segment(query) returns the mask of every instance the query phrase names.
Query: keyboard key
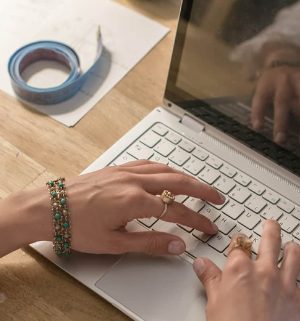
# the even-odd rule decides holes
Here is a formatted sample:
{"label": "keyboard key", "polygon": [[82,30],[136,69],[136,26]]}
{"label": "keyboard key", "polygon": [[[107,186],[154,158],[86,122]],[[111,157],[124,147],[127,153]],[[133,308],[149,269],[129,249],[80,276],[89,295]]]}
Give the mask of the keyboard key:
{"label": "keyboard key", "polygon": [[265,218],[266,219],[274,220],[278,220],[283,214],[282,210],[281,210],[277,207],[273,205],[268,205],[268,206],[264,208],[262,212],[260,213],[261,217]]}
{"label": "keyboard key", "polygon": [[281,226],[282,230],[289,233],[293,232],[294,229],[298,226],[299,222],[299,221],[292,216],[287,214],[284,214],[279,220],[278,222]]}
{"label": "keyboard key", "polygon": [[164,125],[160,124],[156,124],[152,129],[153,131],[161,136],[163,136],[167,134],[168,132],[168,130]]}
{"label": "keyboard key", "polygon": [[235,175],[234,180],[244,186],[248,186],[250,184],[251,180],[252,179],[248,176],[242,173],[237,173],[239,174]]}
{"label": "keyboard key", "polygon": [[216,250],[221,253],[229,246],[231,240],[230,239],[228,236],[221,233],[219,233],[213,237],[206,243]]}
{"label": "keyboard key", "polygon": [[218,169],[222,166],[223,162],[218,158],[214,156],[210,156],[206,161],[206,163],[216,169]]}
{"label": "keyboard key", "polygon": [[188,253],[195,257],[207,257],[211,258],[216,265],[220,268],[223,268],[226,261],[226,257],[217,252],[212,248],[205,243],[198,241],[198,245],[188,251]]}
{"label": "keyboard key", "polygon": [[220,170],[220,172],[229,177],[230,178],[234,177],[234,174],[235,176],[237,172],[232,166],[225,164],[227,165],[223,165]]}
{"label": "keyboard key", "polygon": [[281,248],[283,248],[285,244],[291,241],[293,241],[293,238],[291,234],[284,232],[286,231],[281,230],[281,234],[282,244]]}
{"label": "keyboard key", "polygon": [[209,184],[213,184],[218,178],[220,175],[220,173],[214,169],[208,166],[206,166],[200,173],[198,176],[200,179]]}
{"label": "keyboard key", "polygon": [[263,198],[272,203],[272,204],[276,204],[279,200],[280,198],[278,194],[270,190],[268,190],[263,194]]}
{"label": "keyboard key", "polygon": [[300,208],[297,207],[293,210],[292,215],[298,219],[299,221],[300,219]]}
{"label": "keyboard key", "polygon": [[249,190],[250,190],[256,194],[258,195],[262,195],[265,190],[265,187],[261,184],[257,182],[252,181],[250,185],[248,186]]}
{"label": "keyboard key", "polygon": [[173,161],[176,164],[180,166],[181,166],[185,163],[186,163],[189,158],[190,158],[190,154],[189,154],[182,149],[180,148],[176,148],[171,154],[169,157],[169,160]]}
{"label": "keyboard key", "polygon": [[209,205],[205,205],[205,207],[200,211],[200,215],[201,214],[206,217],[212,221],[214,221],[220,216],[220,212],[211,206]]}
{"label": "keyboard key", "polygon": [[245,206],[246,207],[256,213],[259,213],[265,206],[266,208],[267,202],[265,200],[258,196],[252,196],[246,201]]}
{"label": "keyboard key", "polygon": [[193,231],[193,228],[183,225],[178,224],[178,226],[184,230],[189,233]]}
{"label": "keyboard key", "polygon": [[153,155],[153,151],[149,148],[143,144],[138,142],[139,143],[135,143],[131,146],[129,148],[127,151],[130,155],[138,159],[148,159]]}
{"label": "keyboard key", "polygon": [[175,197],[175,201],[179,203],[183,203],[187,198],[189,196],[183,195],[176,195]]}
{"label": "keyboard key", "polygon": [[114,164],[117,165],[121,165],[128,162],[137,160],[136,158],[132,156],[127,153],[124,153],[115,160],[114,159]]}
{"label": "keyboard key", "polygon": [[293,235],[296,239],[300,240],[300,227],[299,225],[293,233]]}
{"label": "keyboard key", "polygon": [[193,230],[192,235],[203,242],[207,242],[212,235],[207,234],[201,231],[195,230],[194,228],[194,232]]}
{"label": "keyboard key", "polygon": [[203,200],[192,197],[189,197],[183,204],[192,210],[196,212],[198,212],[205,206],[205,202]]}
{"label": "keyboard key", "polygon": [[154,148],[154,150],[163,156],[166,157],[175,149],[175,146],[173,144],[166,140],[161,140]]}
{"label": "keyboard key", "polygon": [[166,157],[164,157],[161,155],[157,153],[154,153],[152,157],[149,159],[152,161],[163,164],[168,165],[169,161]]}
{"label": "keyboard key", "polygon": [[192,152],[193,156],[194,156],[199,159],[203,161],[207,159],[209,155],[208,153],[201,148],[200,147],[196,147],[196,149]]}
{"label": "keyboard key", "polygon": [[204,162],[201,161],[193,157],[191,158],[190,158],[184,166],[184,169],[188,171],[190,173],[196,176],[196,174],[197,176],[200,172],[205,166]]}
{"label": "keyboard key", "polygon": [[281,199],[277,204],[278,207],[288,213],[291,213],[295,207],[293,204],[288,201],[284,199]]}
{"label": "keyboard key", "polygon": [[168,140],[174,144],[178,144],[181,140],[181,137],[177,134],[173,132],[169,131],[165,137]]}
{"label": "keyboard key", "polygon": [[248,189],[238,186],[236,186],[229,194],[230,197],[236,201],[240,203],[244,203],[251,195],[251,194],[248,190]]}
{"label": "keyboard key", "polygon": [[238,222],[241,224],[251,230],[258,224],[261,220],[259,216],[253,212],[247,211],[246,211],[239,217]]}
{"label": "keyboard key", "polygon": [[260,241],[260,237],[257,235],[256,235],[251,238],[252,244],[252,252],[256,254],[257,255],[258,253]]}
{"label": "keyboard key", "polygon": [[233,201],[230,201],[225,207],[225,208],[221,211],[233,219],[237,219],[244,211],[244,207],[241,205]]}
{"label": "keyboard key", "polygon": [[220,204],[218,205],[211,202],[206,202],[215,208],[219,210],[220,210],[228,203],[229,199],[227,198],[226,198],[223,204]]}
{"label": "keyboard key", "polygon": [[260,236],[262,236],[263,226],[262,222],[258,224],[254,229],[254,233],[255,233]]}
{"label": "keyboard key", "polygon": [[231,239],[234,235],[238,234],[242,234],[246,235],[249,238],[253,235],[252,231],[243,226],[239,224],[236,224],[236,225],[233,230],[232,229],[228,235]]}
{"label": "keyboard key", "polygon": [[233,229],[236,225],[235,221],[234,221],[226,216],[221,215],[215,222],[215,223],[218,227],[219,231],[226,235],[227,234]]}
{"label": "keyboard key", "polygon": [[181,140],[178,146],[182,148],[183,149],[188,152],[192,152],[194,150],[196,146],[192,143],[186,140]]}
{"label": "keyboard key", "polygon": [[161,137],[152,131],[149,131],[143,135],[140,140],[142,143],[151,148],[153,148],[161,139]]}
{"label": "keyboard key", "polygon": [[154,224],[156,223],[157,219],[158,218],[152,217],[151,218],[147,218],[139,219],[137,220],[149,228]]}
{"label": "keyboard key", "polygon": [[235,186],[236,185],[233,180],[230,179],[225,176],[221,176],[214,184],[215,187],[223,193],[226,194],[228,194]]}

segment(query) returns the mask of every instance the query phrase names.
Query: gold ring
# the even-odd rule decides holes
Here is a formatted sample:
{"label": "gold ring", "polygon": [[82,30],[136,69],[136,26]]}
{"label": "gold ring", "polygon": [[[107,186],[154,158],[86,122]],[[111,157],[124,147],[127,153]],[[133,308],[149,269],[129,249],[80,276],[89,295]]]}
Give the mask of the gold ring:
{"label": "gold ring", "polygon": [[168,204],[166,203],[164,203],[164,208],[161,214],[159,215],[158,219],[160,219],[164,216],[166,215],[168,208]]}
{"label": "gold ring", "polygon": [[228,256],[233,250],[238,249],[242,250],[250,259],[252,255],[252,241],[248,238],[244,236],[240,235],[242,236],[238,236],[233,242],[229,250]]}
{"label": "gold ring", "polygon": [[168,190],[164,190],[161,194],[160,197],[164,203],[168,205],[173,203],[175,199],[175,195],[169,191]]}

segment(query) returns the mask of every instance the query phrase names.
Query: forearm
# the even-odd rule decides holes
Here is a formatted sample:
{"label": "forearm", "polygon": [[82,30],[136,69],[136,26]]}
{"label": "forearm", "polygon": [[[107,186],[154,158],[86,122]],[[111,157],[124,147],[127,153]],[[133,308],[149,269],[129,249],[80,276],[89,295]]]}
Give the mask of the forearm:
{"label": "forearm", "polygon": [[1,257],[21,247],[40,240],[51,240],[52,236],[51,227],[51,218],[49,196],[46,187],[30,191],[25,191],[16,193],[5,199],[0,201],[0,257]]}

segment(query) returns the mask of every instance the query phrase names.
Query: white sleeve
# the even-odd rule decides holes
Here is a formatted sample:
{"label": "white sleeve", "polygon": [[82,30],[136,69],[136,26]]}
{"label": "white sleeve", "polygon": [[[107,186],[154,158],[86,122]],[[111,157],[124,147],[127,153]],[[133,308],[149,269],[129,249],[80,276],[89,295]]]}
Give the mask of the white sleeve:
{"label": "white sleeve", "polygon": [[267,42],[274,41],[278,42],[283,41],[300,47],[300,1],[291,6],[280,11],[277,15],[273,23],[258,34],[254,37],[248,40],[243,42],[234,49],[231,54],[230,57],[233,61],[238,62],[245,64],[248,64],[248,71],[255,73],[258,67],[257,62],[257,58],[263,46]]}

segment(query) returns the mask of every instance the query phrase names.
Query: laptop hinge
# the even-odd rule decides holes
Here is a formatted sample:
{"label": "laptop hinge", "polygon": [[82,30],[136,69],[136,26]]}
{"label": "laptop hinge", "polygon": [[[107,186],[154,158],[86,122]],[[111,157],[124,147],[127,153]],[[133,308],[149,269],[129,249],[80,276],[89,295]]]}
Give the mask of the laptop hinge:
{"label": "laptop hinge", "polygon": [[197,120],[186,114],[182,117],[181,122],[181,123],[191,129],[196,132],[201,132],[205,130],[205,125],[200,122]]}

